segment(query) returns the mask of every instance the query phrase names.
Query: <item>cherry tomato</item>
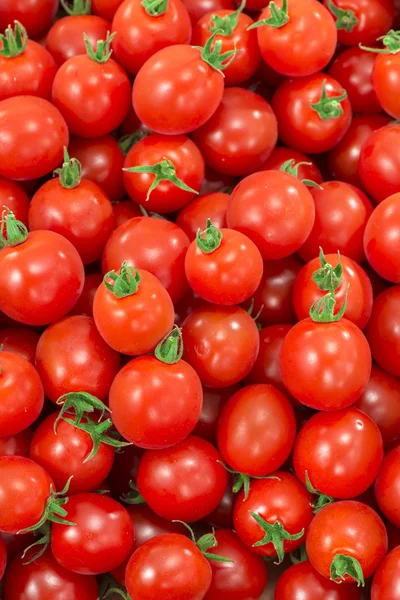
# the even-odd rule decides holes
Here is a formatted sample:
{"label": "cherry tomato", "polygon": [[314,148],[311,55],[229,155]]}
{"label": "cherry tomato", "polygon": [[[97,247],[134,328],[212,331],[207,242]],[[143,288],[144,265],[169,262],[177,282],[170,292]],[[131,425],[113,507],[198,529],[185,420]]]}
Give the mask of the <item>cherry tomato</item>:
{"label": "cherry tomato", "polygon": [[400,115],[400,108],[398,98],[400,88],[399,83],[400,62],[397,55],[389,52],[388,54],[383,54],[376,57],[372,75],[372,80],[379,103],[383,110],[395,119],[399,119]]}
{"label": "cherry tomato", "polygon": [[[103,276],[99,273],[96,272],[86,275],[83,290],[81,295],[79,299],[72,310],[68,315],[77,315],[84,316],[93,317],[93,307],[94,297],[97,290],[99,286],[103,280]],[[1,340],[1,333],[0,338]]]}
{"label": "cherry tomato", "polygon": [[225,492],[228,477],[224,467],[220,464],[222,459],[217,450],[207,441],[195,436],[189,436],[183,441],[171,448],[156,450],[147,450],[140,461],[137,477],[137,485],[140,493],[150,508],[161,517],[171,520],[176,519],[187,522],[197,521],[207,516],[217,507]]}
{"label": "cherry tomato", "polygon": [[319,184],[323,183],[323,178],[321,172],[311,158],[300,152],[280,145],[273,150],[270,156],[262,166],[262,170],[280,170],[284,163],[293,159],[298,166],[298,172],[297,176],[299,180],[307,179]]}
{"label": "cherry tomato", "polygon": [[382,598],[386,598],[389,600],[395,600],[400,584],[400,546],[396,546],[384,559],[377,570],[372,583],[371,594],[371,600],[379,600]]}
{"label": "cherry tomato", "polygon": [[129,199],[113,204],[113,209],[116,228],[123,224],[127,221],[133,218],[138,216],[142,216],[139,206],[135,204]]}
{"label": "cherry tomato", "polygon": [[96,47],[98,40],[105,40],[111,29],[111,24],[106,20],[97,16],[89,15],[75,15],[65,17],[56,21],[49,31],[46,40],[46,48],[52,55],[58,66],[60,66],[69,59],[79,55],[86,54],[84,34],[86,34],[92,47]]}
{"label": "cherry tomato", "polygon": [[364,246],[367,259],[372,268],[382,277],[394,283],[400,283],[400,255],[392,241],[400,234],[400,192],[397,192],[384,200],[375,208],[367,223],[364,235]]}
{"label": "cherry tomato", "polygon": [[0,346],[3,351],[14,353],[19,355],[34,365],[37,344],[40,336],[36,332],[26,328],[19,328],[0,329]]}
{"label": "cherry tomato", "polygon": [[91,10],[94,14],[103,18],[110,22],[111,22],[114,16],[116,11],[124,0],[92,0],[91,5]]}
{"label": "cherry tomato", "polygon": [[27,225],[28,219],[29,198],[21,185],[11,180],[1,177],[0,178],[0,211],[2,215],[4,209],[8,208],[15,215],[16,219]]}
{"label": "cherry tomato", "polygon": [[338,42],[344,45],[355,46],[359,44],[370,45],[375,43],[376,39],[385,34],[392,26],[394,15],[394,3],[390,0],[324,0],[324,4],[330,11],[335,19],[337,30],[338,28]]}
{"label": "cherry tomato", "polygon": [[198,231],[204,229],[207,223],[207,219],[210,219],[214,226],[220,229],[226,227],[226,213],[229,200],[229,194],[217,191],[199,196],[193,200],[181,210],[176,220],[176,224],[184,231],[191,241],[195,239]]}
{"label": "cherry tomato", "polygon": [[232,0],[181,0],[187,9],[193,25],[195,25],[205,14],[221,10],[236,10],[236,3]]}
{"label": "cherry tomato", "polygon": [[32,0],[28,3],[24,0],[2,0],[0,8],[0,31],[5,30],[8,25],[16,20],[22,23],[27,30],[30,36],[35,37],[42,35],[49,29],[55,17],[59,4],[59,0]]}
{"label": "cherry tomato", "polygon": [[28,457],[29,455],[30,444],[32,436],[32,431],[28,428],[17,434],[10,436],[0,438],[0,456],[17,456]]}
{"label": "cherry tomato", "polygon": [[382,292],[375,300],[371,316],[365,332],[370,346],[372,355],[376,363],[387,372],[397,377],[400,376],[400,324],[399,320],[400,314],[399,310],[400,304],[400,286],[393,286]]}
{"label": "cherry tomato", "polygon": [[380,510],[385,517],[396,527],[400,527],[399,493],[400,479],[400,446],[395,446],[385,457],[383,461],[382,466],[375,484],[375,495]]}
{"label": "cherry tomato", "polygon": [[400,140],[400,124],[389,124],[371,133],[362,147],[359,162],[359,173],[363,184],[367,192],[375,202],[380,202],[389,196],[400,191],[400,158],[395,150]]}
{"label": "cherry tomato", "polygon": [[216,445],[218,422],[222,409],[228,400],[239,388],[238,386],[230,386],[232,387],[218,389],[206,388],[203,389],[203,405],[199,419],[193,431],[193,434],[207,440]]}

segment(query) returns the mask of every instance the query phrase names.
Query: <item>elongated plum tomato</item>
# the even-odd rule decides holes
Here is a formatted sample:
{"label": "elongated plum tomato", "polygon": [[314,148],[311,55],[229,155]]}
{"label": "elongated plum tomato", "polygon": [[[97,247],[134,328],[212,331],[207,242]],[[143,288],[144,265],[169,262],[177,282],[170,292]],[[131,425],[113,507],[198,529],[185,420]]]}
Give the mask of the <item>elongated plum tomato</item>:
{"label": "elongated plum tomato", "polygon": [[367,259],[372,268],[382,277],[394,283],[400,283],[400,252],[393,240],[400,234],[400,191],[384,200],[376,207],[369,219],[364,234],[364,246]]}

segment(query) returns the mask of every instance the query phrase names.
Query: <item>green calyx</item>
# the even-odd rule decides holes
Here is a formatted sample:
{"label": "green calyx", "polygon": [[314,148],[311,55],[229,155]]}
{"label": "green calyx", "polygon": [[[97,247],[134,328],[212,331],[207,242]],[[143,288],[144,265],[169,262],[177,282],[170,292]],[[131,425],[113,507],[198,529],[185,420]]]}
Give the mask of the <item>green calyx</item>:
{"label": "green calyx", "polygon": [[194,533],[191,527],[186,523],[182,521],[178,520],[173,520],[172,522],[180,523],[190,532],[191,538],[193,542],[201,552],[205,558],[219,562],[235,562],[234,560],[211,553],[207,552],[210,548],[214,548],[218,546],[218,543],[215,537],[214,533],[206,534],[202,536],[196,541]]}
{"label": "green calyx", "polygon": [[124,156],[126,156],[134,145],[143,139],[150,135],[150,132],[139,129],[131,134],[124,135],[118,140],[118,144],[120,149]]}
{"label": "green calyx", "polygon": [[216,461],[224,467],[226,471],[233,475],[233,480],[232,493],[238,493],[243,487],[244,498],[243,496],[243,501],[247,499],[249,494],[251,481],[253,479],[274,479],[279,480],[279,478],[275,476],[251,476],[234,470],[230,468],[224,463],[221,461]]}
{"label": "green calyx", "polygon": [[67,148],[64,146],[64,161],[62,167],[54,170],[53,174],[54,176],[58,175],[61,186],[67,189],[73,189],[79,186],[81,179],[81,164],[78,160],[74,158],[70,159]]}
{"label": "green calyx", "polygon": [[332,503],[335,499],[331,496],[321,493],[313,487],[309,478],[308,472],[305,470],[306,489],[312,494],[316,497],[312,504],[313,512],[316,513],[326,506]]}
{"label": "green calyx", "polygon": [[343,114],[343,110],[341,102],[347,98],[347,92],[344,90],[340,91],[342,92],[339,96],[329,97],[327,96],[326,87],[326,80],[323,80],[322,86],[321,99],[316,103],[310,104],[310,107],[318,113],[319,117],[323,120],[328,120],[332,118],[338,118]]}
{"label": "green calyx", "polygon": [[211,15],[211,22],[208,28],[211,33],[217,33],[222,36],[231,36],[236,28],[239,20],[239,16],[244,9],[246,4],[246,0],[242,0],[241,4],[236,11],[231,14],[224,17],[221,17],[217,15]]}
{"label": "green calyx", "polygon": [[385,35],[378,38],[377,41],[381,40],[385,48],[381,49],[377,48],[372,48],[364,46],[360,44],[360,48],[366,51],[375,53],[390,54],[395,54],[400,52],[400,31],[390,30]]}
{"label": "green calyx", "polygon": [[91,0],[72,0],[72,6],[70,6],[70,3],[65,0],[60,0],[60,3],[65,12],[70,16],[79,16],[86,15],[90,14],[91,8]]}
{"label": "green calyx", "polygon": [[254,317],[253,315],[254,307],[255,303],[254,298],[253,299],[252,297],[250,306],[248,310],[247,309],[248,314],[252,317],[256,325],[258,330],[261,331],[262,327],[262,325],[258,322],[258,318],[259,318],[264,308],[264,305],[261,306],[258,312]]}
{"label": "green calyx", "polygon": [[337,29],[346,31],[348,33],[352,32],[358,23],[358,20],[355,13],[352,9],[342,9],[335,5],[332,0],[328,0],[328,8],[335,18],[336,18],[335,23]]}
{"label": "green calyx", "polygon": [[56,402],[57,405],[62,407],[54,424],[54,432],[56,433],[58,422],[63,419],[65,414],[73,411],[75,414],[75,418],[73,422],[74,425],[78,425],[83,417],[87,414],[93,413],[96,410],[100,412],[99,421],[103,418],[106,411],[110,413],[110,409],[96,397],[86,392],[70,392],[60,397]]}
{"label": "green calyx", "polygon": [[249,512],[265,533],[265,535],[263,539],[253,544],[253,547],[258,547],[263,546],[269,543],[272,543],[275,549],[279,561],[274,564],[279,564],[283,561],[285,552],[284,551],[284,541],[295,541],[300,539],[304,534],[304,528],[299,532],[295,534],[291,534],[285,530],[282,523],[277,520],[272,524],[263,519],[261,516],[254,512]]}
{"label": "green calyx", "polygon": [[148,212],[147,211],[143,206],[144,205],[139,205],[139,208],[141,212],[144,217],[153,218],[166,221],[167,220],[164,216],[160,215],[159,214],[152,211]]}
{"label": "green calyx", "polygon": [[163,15],[166,11],[168,7],[168,0],[142,0],[141,4],[144,8],[149,16],[156,17]]}
{"label": "green calyx", "polygon": [[181,329],[175,324],[174,327],[170,333],[165,336],[157,346],[154,353],[157,359],[162,362],[169,365],[177,363],[182,358],[183,352],[183,342]]}
{"label": "green calyx", "polygon": [[114,425],[110,418],[100,422],[96,422],[86,416],[83,417],[84,421],[77,422],[73,419],[71,419],[64,415],[63,420],[78,429],[87,433],[91,438],[93,445],[90,453],[82,463],[86,463],[96,455],[99,449],[101,443],[111,446],[115,448],[121,448],[132,444],[128,442],[123,442],[113,437],[109,430]]}
{"label": "green calyx", "polygon": [[50,487],[50,493],[46,503],[44,511],[39,521],[34,525],[19,531],[18,534],[34,532],[43,527],[46,523],[51,522],[66,525],[75,526],[76,524],[65,519],[68,513],[63,507],[68,501],[68,497],[64,495],[67,494],[72,476],[66,484],[63,490],[59,492],[54,492],[52,485]]}
{"label": "green calyx", "polygon": [[335,290],[341,286],[342,282],[342,266],[339,254],[339,260],[337,265],[334,269],[326,260],[322,248],[320,248],[320,256],[321,267],[313,273],[313,280],[321,291],[327,291],[327,294],[314,302],[310,308],[309,315],[313,321],[323,323],[335,322],[340,320],[346,311],[347,303],[348,287],[347,287],[345,299],[342,308],[335,314],[334,310],[336,305],[335,294]]}
{"label": "green calyx", "polygon": [[28,228],[20,221],[18,221],[12,211],[5,207],[0,223],[0,249],[7,247],[13,247],[25,242],[28,236]]}
{"label": "green calyx", "polygon": [[305,545],[303,544],[296,550],[290,553],[290,557],[292,564],[298,564],[304,562],[308,560],[308,556],[307,554]]}
{"label": "green calyx", "polygon": [[222,41],[215,38],[219,35],[219,31],[215,31],[208,39],[204,47],[195,46],[201,53],[202,60],[207,63],[210,67],[219,72],[223,75],[222,71],[230,65],[236,54],[237,50],[235,49],[221,53],[222,47]]}
{"label": "green calyx", "polygon": [[14,21],[14,29],[11,25],[5,30],[4,34],[0,34],[0,39],[2,46],[0,50],[0,55],[6,58],[13,58],[19,56],[25,51],[28,41],[28,37],[25,27],[18,21]]}
{"label": "green calyx", "polygon": [[220,247],[222,240],[223,235],[221,231],[217,228],[213,226],[211,221],[208,217],[206,224],[206,228],[202,231],[199,229],[196,235],[196,244],[199,249],[203,252],[208,254],[213,252]]}
{"label": "green calyx", "polygon": [[350,556],[343,554],[336,554],[330,566],[330,578],[337,583],[341,583],[345,579],[345,575],[350,576],[356,582],[358,587],[365,585],[364,577],[362,568],[358,560]]}
{"label": "green calyx", "polygon": [[269,26],[275,28],[280,28],[287,24],[290,20],[288,13],[288,0],[283,0],[282,9],[277,7],[274,1],[271,1],[268,6],[271,13],[271,17],[258,21],[247,28],[249,30],[263,26]]}
{"label": "green calyx", "polygon": [[131,598],[127,592],[122,590],[119,588],[111,588],[107,590],[107,592],[101,597],[105,600],[110,597],[111,597],[116,594],[122,596],[120,597],[124,599],[122,600],[131,600]]}
{"label": "green calyx", "polygon": [[[289,159],[282,164],[279,170],[287,173],[299,179],[298,173],[299,167],[303,165],[309,166],[313,163],[304,162],[300,162],[296,163],[295,159]],[[322,189],[320,185],[315,182],[311,180],[306,179],[302,179],[301,182],[305,185],[309,187],[313,187],[315,188]]]}
{"label": "green calyx", "polygon": [[87,53],[88,57],[99,64],[103,64],[107,62],[110,58],[112,53],[111,43],[115,36],[116,32],[110,35],[108,31],[106,40],[97,40],[96,50],[94,50],[87,35],[84,32],[84,40]]}
{"label": "green calyx", "polygon": [[129,485],[130,491],[122,495],[120,499],[126,504],[132,505],[145,504],[145,500],[141,495],[136,484],[133,480],[129,480]]}
{"label": "green calyx", "polygon": [[[140,281],[140,275],[137,269],[128,265],[126,260],[122,264],[118,274],[114,271],[109,272],[103,277],[103,282],[107,289],[115,296],[120,299],[133,295],[138,292]],[[108,282],[111,278],[112,283]]]}
{"label": "green calyx", "polygon": [[146,200],[149,200],[151,194],[161,181],[169,181],[182,190],[196,194],[200,193],[186,185],[182,180],[177,177],[175,166],[171,160],[164,158],[162,161],[153,165],[144,165],[122,169],[127,172],[138,173],[150,173],[155,175],[155,177],[147,192]]}

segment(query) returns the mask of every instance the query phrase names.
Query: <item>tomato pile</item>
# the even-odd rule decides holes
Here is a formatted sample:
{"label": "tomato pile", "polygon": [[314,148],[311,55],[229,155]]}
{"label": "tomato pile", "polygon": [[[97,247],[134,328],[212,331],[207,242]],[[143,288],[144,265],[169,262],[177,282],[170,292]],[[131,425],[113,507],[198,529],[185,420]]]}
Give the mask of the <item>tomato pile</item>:
{"label": "tomato pile", "polygon": [[0,0],[0,599],[11,600],[400,600],[400,2],[389,0],[223,0]]}

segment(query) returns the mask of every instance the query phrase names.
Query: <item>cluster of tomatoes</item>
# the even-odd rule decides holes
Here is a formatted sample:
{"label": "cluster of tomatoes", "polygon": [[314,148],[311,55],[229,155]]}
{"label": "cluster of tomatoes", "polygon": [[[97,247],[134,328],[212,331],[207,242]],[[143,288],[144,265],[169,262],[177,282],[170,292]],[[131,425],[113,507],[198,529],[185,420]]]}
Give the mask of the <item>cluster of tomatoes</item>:
{"label": "cluster of tomatoes", "polygon": [[0,221],[0,597],[4,600],[349,600],[400,600],[400,150],[400,20],[392,0],[212,0],[0,0]]}

